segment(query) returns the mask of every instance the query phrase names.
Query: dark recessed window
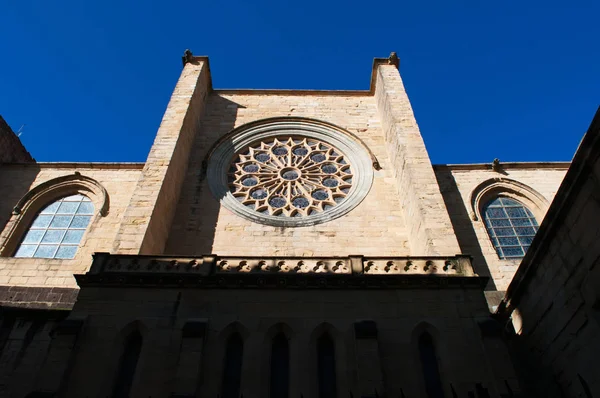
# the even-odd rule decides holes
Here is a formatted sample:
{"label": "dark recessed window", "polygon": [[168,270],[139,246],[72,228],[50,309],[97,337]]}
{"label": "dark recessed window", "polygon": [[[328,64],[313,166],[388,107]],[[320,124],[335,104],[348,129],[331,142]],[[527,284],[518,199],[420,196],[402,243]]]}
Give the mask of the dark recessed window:
{"label": "dark recessed window", "polygon": [[503,259],[522,258],[525,254],[531,243],[538,228],[538,224],[532,212],[522,204],[516,200],[504,197],[498,197],[486,204],[484,208],[483,216],[487,230],[499,257]]}
{"label": "dark recessed window", "polygon": [[122,354],[119,363],[118,371],[112,396],[114,398],[124,398],[130,396],[130,392],[134,379],[136,369],[143,342],[141,334],[136,330],[129,335],[125,342]]}
{"label": "dark recessed window", "polygon": [[290,370],[289,351],[289,347],[288,340],[284,333],[278,333],[274,338],[272,342],[271,361],[270,398],[288,398],[289,394],[289,374]]}
{"label": "dark recessed window", "polygon": [[418,344],[421,363],[427,395],[430,398],[444,398],[444,394],[439,370],[438,363],[434,342],[430,334],[426,332],[420,336]]}
{"label": "dark recessed window", "polygon": [[329,334],[325,333],[317,340],[317,355],[318,361],[317,365],[318,375],[319,398],[337,398],[337,389],[335,357],[335,347],[334,342]]}
{"label": "dark recessed window", "polygon": [[243,341],[239,333],[235,333],[229,337],[226,348],[225,357],[225,362],[222,387],[222,398],[239,398],[240,394],[241,377],[242,371],[243,349]]}

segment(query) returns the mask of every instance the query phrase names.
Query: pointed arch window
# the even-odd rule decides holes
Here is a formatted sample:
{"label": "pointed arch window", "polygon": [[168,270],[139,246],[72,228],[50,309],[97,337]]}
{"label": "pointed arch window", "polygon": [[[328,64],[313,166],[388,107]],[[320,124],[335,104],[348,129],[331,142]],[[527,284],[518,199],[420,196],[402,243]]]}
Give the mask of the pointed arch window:
{"label": "pointed arch window", "polygon": [[126,398],[130,396],[130,392],[134,379],[136,369],[143,342],[142,337],[139,331],[135,329],[128,337],[125,342],[123,351],[119,362],[118,371],[113,391],[112,398]]}
{"label": "pointed arch window", "polygon": [[432,336],[429,333],[425,332],[419,337],[418,346],[419,352],[426,390],[428,398],[444,398],[443,389],[439,369],[435,346]]}
{"label": "pointed arch window", "polygon": [[225,362],[222,387],[222,398],[239,398],[240,394],[241,377],[242,371],[243,349],[243,340],[239,333],[236,332],[230,336],[227,342],[225,356]]}
{"label": "pointed arch window", "polygon": [[40,211],[27,231],[16,252],[15,257],[51,258],[62,259],[73,259],[82,238],[94,213],[94,205],[88,197],[81,195],[71,195],[60,199],[48,205]]}
{"label": "pointed arch window", "polygon": [[325,333],[317,340],[317,355],[318,361],[317,365],[318,373],[318,384],[319,398],[337,398],[337,392],[336,364],[335,357],[335,345],[333,340],[329,334]]}
{"label": "pointed arch window", "polygon": [[483,209],[483,216],[488,233],[496,250],[498,255],[501,259],[522,258],[525,254],[531,243],[539,227],[538,223],[532,212],[528,208],[518,201],[511,198],[503,197],[496,197],[485,205]]}
{"label": "pointed arch window", "polygon": [[282,332],[280,332],[273,338],[271,350],[270,394],[270,398],[289,398],[289,393],[290,365],[289,345],[286,335]]}

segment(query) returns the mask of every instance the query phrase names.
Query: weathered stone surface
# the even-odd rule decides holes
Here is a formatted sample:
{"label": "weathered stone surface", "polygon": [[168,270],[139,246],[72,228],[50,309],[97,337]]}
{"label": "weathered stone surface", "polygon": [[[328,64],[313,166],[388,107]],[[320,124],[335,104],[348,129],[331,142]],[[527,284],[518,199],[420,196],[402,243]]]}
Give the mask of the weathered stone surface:
{"label": "weathered stone surface", "polygon": [[[280,332],[288,338],[290,361],[290,396],[317,397],[317,338],[327,331],[335,343],[336,376],[339,396],[425,396],[417,338],[426,331],[434,339],[444,391],[449,396],[487,390],[492,397],[519,396],[520,386],[503,339],[505,331],[490,318],[488,307],[498,304],[519,262],[498,259],[471,199],[487,180],[510,179],[541,222],[564,175],[567,164],[432,165],[401,78],[396,57],[375,60],[370,91],[248,90],[212,90],[207,58],[185,53],[183,70],[168,106],[145,164],[10,163],[0,165],[0,307],[14,315],[3,318],[0,335],[0,396],[52,393],[67,397],[110,396],[126,339],[133,331],[142,337],[141,355],[132,386],[131,396],[216,396],[221,393],[226,339],[237,331],[244,341],[241,387],[245,398],[269,397],[271,339]],[[209,189],[206,173],[212,147],[239,126],[273,117],[304,117],[334,125],[334,134],[343,130],[372,156],[374,180],[369,192],[355,209],[331,221],[305,227],[275,227],[254,222],[230,212]],[[554,265],[533,277],[532,282],[548,290],[520,303],[513,317],[517,331],[528,338],[521,343],[543,356],[543,367],[552,368],[556,362],[567,363],[581,348],[567,338],[576,335],[591,346],[596,329],[589,325],[598,320],[588,308],[597,308],[594,266],[599,254],[598,233],[585,234],[586,223],[600,216],[596,176],[586,181],[577,203],[582,214],[566,214],[568,228],[557,228],[558,243],[547,249]],[[93,179],[107,191],[109,212],[93,217],[73,260],[15,258],[4,248],[17,247],[24,234],[13,233],[42,208],[14,212],[15,205],[37,186],[75,172]],[[73,308],[64,324],[73,333],[61,333],[56,320]],[[48,309],[42,322],[29,312]]]}
{"label": "weathered stone surface", "polygon": [[23,163],[36,162],[22,144],[18,136],[13,131],[3,118],[0,115],[0,163]]}

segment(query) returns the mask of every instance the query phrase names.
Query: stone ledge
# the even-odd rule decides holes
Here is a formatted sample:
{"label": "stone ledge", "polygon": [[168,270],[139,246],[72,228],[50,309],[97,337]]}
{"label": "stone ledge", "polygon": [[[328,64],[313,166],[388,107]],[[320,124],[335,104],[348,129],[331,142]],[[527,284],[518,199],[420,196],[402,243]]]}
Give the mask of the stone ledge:
{"label": "stone ledge", "polygon": [[256,274],[278,274],[297,275],[301,274],[358,275],[379,275],[386,276],[397,275],[465,276],[466,277],[475,276],[471,263],[471,257],[462,255],[450,256],[403,257],[365,257],[361,255],[342,257],[284,257],[228,256],[206,255],[195,257],[152,256],[130,255],[115,255],[107,253],[95,253],[93,263],[87,275],[101,275],[118,274],[145,275],[149,274],[203,276],[227,274],[233,275]]}
{"label": "stone ledge", "polygon": [[434,288],[467,289],[483,289],[490,278],[475,276],[462,276],[440,277],[428,275],[361,275],[303,274],[287,275],[265,274],[227,274],[206,276],[185,274],[176,275],[143,273],[138,274],[124,273],[88,274],[82,275],[74,275],[80,287],[103,287],[174,288],[215,289],[341,289],[430,289]]}
{"label": "stone ledge", "polygon": [[80,289],[72,288],[55,288],[16,286],[0,286],[0,307],[7,307],[33,309],[62,309],[69,310],[73,307]]}

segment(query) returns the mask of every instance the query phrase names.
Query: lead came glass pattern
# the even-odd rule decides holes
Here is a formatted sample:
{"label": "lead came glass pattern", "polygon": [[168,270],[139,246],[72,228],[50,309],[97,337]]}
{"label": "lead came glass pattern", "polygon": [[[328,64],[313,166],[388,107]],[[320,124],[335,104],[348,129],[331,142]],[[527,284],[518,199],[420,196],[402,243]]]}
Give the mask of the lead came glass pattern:
{"label": "lead came glass pattern", "polygon": [[484,219],[490,237],[499,257],[503,259],[520,258],[524,256],[531,243],[538,228],[538,223],[530,210],[516,200],[503,197],[499,197],[491,201],[485,206],[484,213]]}
{"label": "lead came glass pattern", "polygon": [[351,166],[341,152],[329,144],[310,138],[288,137],[280,137],[266,140],[250,146],[236,155],[228,173],[228,180],[230,191],[237,200],[247,207],[263,214],[286,217],[302,217],[321,213],[334,207],[343,201],[351,190],[353,178]]}
{"label": "lead came glass pattern", "polygon": [[74,258],[77,248],[94,212],[94,207],[90,199],[82,195],[72,195],[54,202],[43,209],[35,219],[16,252],[15,257],[70,259]]}

